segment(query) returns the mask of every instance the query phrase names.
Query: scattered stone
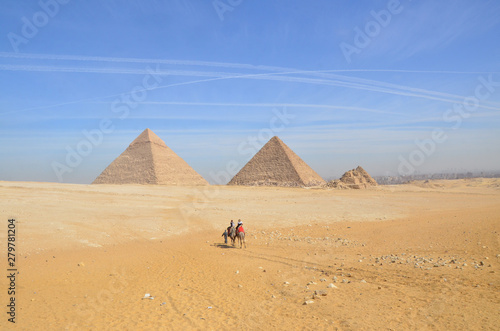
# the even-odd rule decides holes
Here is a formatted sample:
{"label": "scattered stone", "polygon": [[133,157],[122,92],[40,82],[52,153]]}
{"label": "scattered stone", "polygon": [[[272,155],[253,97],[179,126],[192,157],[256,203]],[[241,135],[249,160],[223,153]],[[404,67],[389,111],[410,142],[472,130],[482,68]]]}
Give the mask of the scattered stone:
{"label": "scattered stone", "polygon": [[84,267],[86,265],[82,262],[78,263],[78,266]]}
{"label": "scattered stone", "polygon": [[332,283],[331,282],[328,286],[328,288],[338,288]]}
{"label": "scattered stone", "polygon": [[304,305],[308,305],[314,303],[314,300],[307,300],[302,304]]}
{"label": "scattered stone", "polygon": [[307,282],[308,287],[310,285],[315,285],[318,283],[311,281],[308,283]]}
{"label": "scattered stone", "polygon": [[361,282],[362,283],[367,283],[366,280],[362,279]]}
{"label": "scattered stone", "polygon": [[315,295],[320,296],[327,296],[327,291],[325,290],[317,290],[313,293],[315,293]]}
{"label": "scattered stone", "polygon": [[322,282],[326,282],[326,279],[325,278],[321,278],[320,281]]}

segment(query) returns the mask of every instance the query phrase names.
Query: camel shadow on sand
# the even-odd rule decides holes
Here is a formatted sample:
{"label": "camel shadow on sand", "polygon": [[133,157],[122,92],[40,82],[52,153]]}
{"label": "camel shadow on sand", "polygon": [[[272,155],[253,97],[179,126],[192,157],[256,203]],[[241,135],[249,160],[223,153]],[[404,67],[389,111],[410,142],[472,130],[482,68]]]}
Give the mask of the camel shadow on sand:
{"label": "camel shadow on sand", "polygon": [[232,245],[232,244],[216,243],[215,243],[212,245],[218,248],[227,249],[236,249],[237,247]]}

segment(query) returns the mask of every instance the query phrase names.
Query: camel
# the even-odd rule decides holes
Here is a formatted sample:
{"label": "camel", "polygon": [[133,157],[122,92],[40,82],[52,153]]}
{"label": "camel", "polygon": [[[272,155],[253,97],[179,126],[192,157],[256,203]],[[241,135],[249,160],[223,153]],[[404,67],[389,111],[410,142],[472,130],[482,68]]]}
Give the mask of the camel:
{"label": "camel", "polygon": [[230,227],[230,228],[228,232],[228,235],[231,240],[233,246],[235,246],[235,241],[237,236],[236,231],[236,230],[235,226],[234,226]]}
{"label": "camel", "polygon": [[239,232],[237,235],[238,240],[239,240],[240,248],[241,250],[243,243],[246,249],[245,233],[246,232]]}
{"label": "camel", "polygon": [[237,238],[238,238],[240,246],[241,249],[244,243],[245,249],[246,247],[245,234],[244,232],[240,232],[236,233],[236,227],[231,227],[229,231],[229,236],[231,240],[233,246],[235,246],[236,237]]}

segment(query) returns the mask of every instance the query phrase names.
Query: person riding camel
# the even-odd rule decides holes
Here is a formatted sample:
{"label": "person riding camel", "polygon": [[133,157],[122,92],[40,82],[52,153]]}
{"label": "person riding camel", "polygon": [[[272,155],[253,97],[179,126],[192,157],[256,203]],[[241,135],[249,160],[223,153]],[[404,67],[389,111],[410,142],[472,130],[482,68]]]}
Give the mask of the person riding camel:
{"label": "person riding camel", "polygon": [[233,226],[234,228],[234,224],[233,220],[231,220],[230,225],[227,229],[228,235],[230,232],[230,230]]}
{"label": "person riding camel", "polygon": [[242,226],[243,224],[240,218],[238,221],[238,224],[236,228],[236,233],[243,232],[244,232],[244,230]]}

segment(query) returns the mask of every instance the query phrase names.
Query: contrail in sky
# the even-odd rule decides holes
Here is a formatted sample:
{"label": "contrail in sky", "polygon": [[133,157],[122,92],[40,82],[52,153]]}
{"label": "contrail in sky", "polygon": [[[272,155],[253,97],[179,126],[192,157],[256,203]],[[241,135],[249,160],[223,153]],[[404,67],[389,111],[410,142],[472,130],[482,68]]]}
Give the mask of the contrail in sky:
{"label": "contrail in sky", "polygon": [[[0,57],[10,58],[53,60],[89,61],[98,62],[135,63],[148,64],[146,63],[205,66],[275,71],[274,72],[250,74],[229,72],[194,71],[184,70],[158,70],[159,75],[185,76],[192,77],[211,77],[213,78],[159,86],[153,89],[157,89],[227,79],[258,79],[344,87],[382,93],[420,98],[455,103],[462,101],[463,96],[411,87],[355,77],[331,74],[333,72],[403,72],[426,73],[458,73],[477,74],[480,72],[430,71],[395,70],[384,70],[380,69],[372,70],[360,69],[308,71],[287,68],[267,66],[256,66],[248,64],[229,63],[198,61],[183,61],[177,60],[101,57],[40,54],[24,54],[0,52]],[[146,70],[134,68],[118,68],[70,67],[50,65],[24,65],[4,64],[0,66],[0,70],[38,72],[92,73],[101,74],[147,74]],[[118,96],[122,93],[113,95],[41,107],[35,107],[27,109],[8,112],[2,114],[46,108]],[[494,110],[500,110],[496,104],[490,102],[488,106],[483,103],[478,107]],[[292,74],[321,77],[326,79],[311,78],[291,76]]]}

